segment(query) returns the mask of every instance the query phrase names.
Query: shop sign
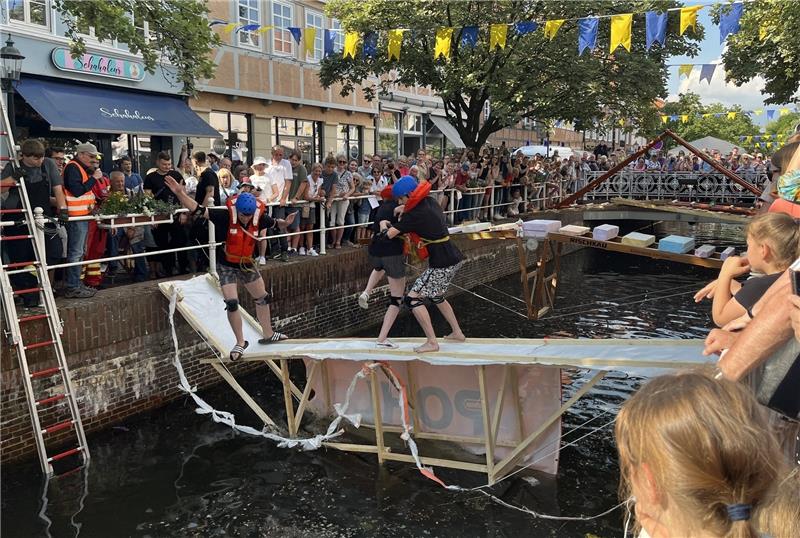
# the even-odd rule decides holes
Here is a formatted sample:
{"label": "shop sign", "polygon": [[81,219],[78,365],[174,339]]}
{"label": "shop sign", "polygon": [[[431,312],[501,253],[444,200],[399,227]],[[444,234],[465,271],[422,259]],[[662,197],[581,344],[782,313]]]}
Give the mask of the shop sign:
{"label": "shop sign", "polygon": [[113,78],[122,80],[143,81],[145,74],[145,70],[143,64],[139,62],[110,57],[92,53],[87,53],[78,58],[73,58],[67,48],[57,47],[52,50],[51,58],[55,67],[62,71],[77,72]]}

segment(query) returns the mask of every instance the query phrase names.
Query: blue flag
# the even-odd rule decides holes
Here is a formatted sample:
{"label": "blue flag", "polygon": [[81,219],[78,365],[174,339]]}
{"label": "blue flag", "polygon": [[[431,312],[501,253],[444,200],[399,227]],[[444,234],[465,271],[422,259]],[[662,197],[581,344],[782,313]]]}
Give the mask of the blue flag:
{"label": "blue flag", "polygon": [[661,13],[651,11],[646,13],[646,50],[649,51],[654,42],[659,42],[663,47],[665,43],[667,24],[667,12]]}
{"label": "blue flag", "polygon": [[717,64],[703,64],[701,67],[701,71],[698,83],[704,80],[704,79],[710,84],[716,69]]}
{"label": "blue flag", "polygon": [[333,30],[328,29],[324,29],[324,57],[327,57],[335,53],[335,45],[336,37]]}
{"label": "blue flag", "polygon": [[538,26],[537,22],[531,21],[522,21],[514,24],[514,29],[517,34],[522,35],[535,32],[537,30]]}
{"label": "blue flag", "polygon": [[300,44],[301,40],[301,29],[298,27],[288,27],[287,29],[291,34],[297,43],[298,44]]}
{"label": "blue flag", "polygon": [[461,45],[464,46],[473,47],[473,48],[477,45],[478,35],[478,26],[466,26],[462,28],[461,39]]}
{"label": "blue flag", "polygon": [[376,32],[368,32],[364,34],[363,53],[365,57],[375,58],[377,51],[377,44],[378,36]]}
{"label": "blue flag", "polygon": [[739,32],[740,28],[740,21],[743,11],[743,3],[735,3],[726,8],[727,6],[722,8],[720,12],[720,20],[719,24],[720,36],[720,43],[723,44],[726,38],[729,34],[735,34]]}
{"label": "blue flag", "polygon": [[238,33],[244,31],[254,31],[259,29],[261,25],[257,24],[248,24],[250,25],[245,25],[240,27],[235,31]]}
{"label": "blue flag", "polygon": [[775,109],[768,109],[767,112],[767,117],[768,119],[772,119],[773,118],[775,113]]}
{"label": "blue flag", "polygon": [[596,46],[599,19],[594,17],[590,17],[588,18],[579,19],[578,24],[579,31],[578,44],[578,52],[580,56],[584,50],[588,48],[591,52]]}
{"label": "blue flag", "polygon": [[679,117],[677,116],[679,115],[672,115],[669,117],[670,121],[677,121]]}

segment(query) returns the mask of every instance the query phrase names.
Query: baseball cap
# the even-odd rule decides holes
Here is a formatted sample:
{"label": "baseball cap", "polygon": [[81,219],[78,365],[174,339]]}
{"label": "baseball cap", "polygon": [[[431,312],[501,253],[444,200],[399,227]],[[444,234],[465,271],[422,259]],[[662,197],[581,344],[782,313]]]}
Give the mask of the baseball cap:
{"label": "baseball cap", "polygon": [[75,149],[76,154],[84,152],[98,157],[99,153],[95,145],[90,143],[81,143],[76,146]]}
{"label": "baseball cap", "polygon": [[253,161],[252,166],[258,165],[267,165],[268,161],[263,157],[259,156],[257,156]]}

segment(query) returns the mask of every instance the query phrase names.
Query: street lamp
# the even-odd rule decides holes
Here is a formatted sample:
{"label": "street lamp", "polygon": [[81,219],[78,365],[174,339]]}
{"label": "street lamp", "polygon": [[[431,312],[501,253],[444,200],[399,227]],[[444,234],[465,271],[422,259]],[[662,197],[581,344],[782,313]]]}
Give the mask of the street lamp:
{"label": "street lamp", "polygon": [[14,101],[14,83],[20,80],[22,61],[25,58],[15,46],[10,34],[5,46],[0,49],[0,81],[2,84],[2,90],[7,94],[8,112],[12,135],[16,129]]}

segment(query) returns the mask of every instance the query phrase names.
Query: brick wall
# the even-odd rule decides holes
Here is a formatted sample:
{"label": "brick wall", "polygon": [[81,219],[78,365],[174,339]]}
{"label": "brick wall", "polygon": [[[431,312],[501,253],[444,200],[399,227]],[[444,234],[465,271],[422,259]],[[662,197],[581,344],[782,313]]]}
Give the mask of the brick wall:
{"label": "brick wall", "polygon": [[[173,351],[168,319],[168,302],[152,281],[101,291],[92,299],[59,301],[59,311],[64,323],[63,343],[86,432],[101,430],[143,411],[153,409],[181,396],[176,372],[172,363]],[[357,296],[363,288],[370,270],[366,257],[366,248],[340,250],[319,258],[296,258],[288,264],[271,263],[263,273],[273,295],[273,310],[276,327],[296,338],[345,336],[381,323],[388,297],[388,286],[377,288],[370,310],[365,311],[357,307]],[[16,354],[4,341],[0,354],[0,461],[10,461],[34,455],[35,448],[30,419]],[[470,241],[459,238],[457,242],[467,259],[454,283],[467,288],[520,272],[515,241]],[[178,315],[176,323],[182,362],[190,383],[203,389],[222,380],[213,369],[198,360],[213,357],[211,350]],[[39,370],[56,364],[45,348],[29,355],[30,370]],[[25,341],[40,341],[47,327],[32,322],[25,326]],[[42,415],[44,426],[67,418],[58,412],[66,407],[61,403]],[[262,367],[256,363],[242,363],[231,368],[236,375]],[[68,443],[69,430],[49,440],[50,446]],[[567,223],[581,220],[578,211],[559,217]],[[253,313],[252,301],[245,293],[240,295],[244,308]],[[57,386],[41,395],[60,392]],[[41,380],[42,388],[51,380]]]}

